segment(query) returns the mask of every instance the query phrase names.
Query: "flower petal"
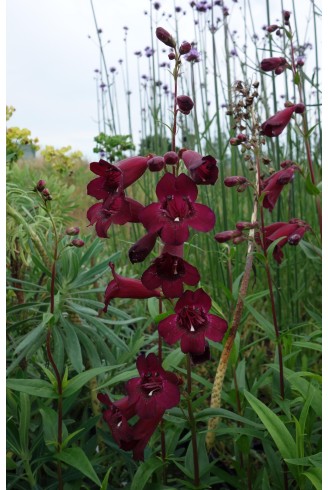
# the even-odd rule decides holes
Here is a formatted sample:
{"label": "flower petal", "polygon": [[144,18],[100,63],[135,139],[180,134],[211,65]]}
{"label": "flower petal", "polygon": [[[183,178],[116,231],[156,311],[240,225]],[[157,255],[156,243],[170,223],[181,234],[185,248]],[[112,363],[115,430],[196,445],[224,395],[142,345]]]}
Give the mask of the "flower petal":
{"label": "flower petal", "polygon": [[171,345],[178,341],[181,337],[183,332],[179,328],[177,324],[177,315],[173,314],[167,317],[159,322],[158,329],[159,335],[161,335],[168,344]]}
{"label": "flower petal", "polygon": [[181,341],[181,348],[182,352],[187,353],[202,354],[205,350],[205,337],[203,332],[197,332],[195,333],[186,333],[182,336]]}
{"label": "flower petal", "polygon": [[209,314],[207,316],[208,324],[205,335],[208,339],[219,342],[222,340],[228,327],[228,326],[227,322],[223,319],[215,315]]}
{"label": "flower petal", "polygon": [[161,203],[152,203],[145,207],[140,211],[139,216],[140,221],[149,233],[153,233],[159,231],[163,225],[164,221],[161,212]]}
{"label": "flower petal", "polygon": [[214,227],[216,219],[215,213],[207,206],[202,204],[195,203],[194,206],[195,214],[192,218],[188,219],[188,224],[193,228],[199,231],[206,232],[211,231]]}
{"label": "flower petal", "polygon": [[180,245],[187,241],[189,237],[189,231],[187,223],[171,222],[171,221],[165,223],[160,233],[160,237],[165,244],[172,245]]}
{"label": "flower petal", "polygon": [[196,267],[192,266],[192,265],[185,261],[184,262],[185,270],[185,274],[183,280],[186,284],[194,286],[198,283],[200,279],[200,275]]}
{"label": "flower petal", "polygon": [[189,197],[191,201],[195,201],[197,198],[198,194],[198,190],[197,186],[190,177],[189,178],[186,174],[182,173],[176,179],[175,187],[177,196],[178,195],[187,196]]}
{"label": "flower petal", "polygon": [[167,298],[173,298],[180,297],[183,293],[183,282],[181,278],[177,278],[179,279],[171,280],[163,280],[162,284],[162,288],[164,296]]}
{"label": "flower petal", "polygon": [[156,190],[156,194],[160,202],[164,201],[166,197],[173,194],[175,187],[176,178],[173,174],[169,173],[166,173],[160,180],[157,185]]}

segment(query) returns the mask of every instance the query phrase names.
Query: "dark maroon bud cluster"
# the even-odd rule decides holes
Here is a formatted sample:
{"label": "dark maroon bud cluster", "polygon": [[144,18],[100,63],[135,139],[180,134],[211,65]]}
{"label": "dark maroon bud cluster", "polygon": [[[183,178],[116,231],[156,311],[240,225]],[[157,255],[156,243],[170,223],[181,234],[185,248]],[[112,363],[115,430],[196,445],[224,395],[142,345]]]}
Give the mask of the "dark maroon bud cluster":
{"label": "dark maroon bud cluster", "polygon": [[65,234],[69,236],[74,236],[79,234],[80,232],[80,228],[78,227],[69,227],[67,228],[66,229]]}
{"label": "dark maroon bud cluster", "polygon": [[224,243],[233,239],[237,237],[241,237],[242,236],[242,232],[241,231],[236,229],[237,230],[228,230],[221,232],[217,233],[214,237],[216,241],[220,243]]}
{"label": "dark maroon bud cluster", "polygon": [[166,45],[172,48],[175,48],[176,44],[176,43],[174,39],[170,33],[163,28],[162,27],[158,27],[156,30],[156,35],[158,39]]}
{"label": "dark maroon bud cluster", "polygon": [[41,193],[45,201],[46,200],[52,200],[52,197],[48,188],[44,188]]}
{"label": "dark maroon bud cluster", "polygon": [[185,95],[182,95],[177,97],[177,104],[179,108],[180,112],[181,112],[186,115],[188,115],[193,108],[194,107],[194,103],[190,97]]}
{"label": "dark maroon bud cluster", "polygon": [[188,54],[190,51],[192,47],[190,43],[185,41],[180,45],[179,50],[179,52],[181,55]]}
{"label": "dark maroon bud cluster", "polygon": [[235,137],[231,137],[233,138],[230,138],[229,142],[231,146],[237,146],[241,144],[242,142],[242,141]]}
{"label": "dark maroon bud cluster", "polygon": [[156,156],[151,158],[150,158],[147,163],[148,167],[151,172],[156,172],[160,171],[164,168],[165,164],[164,158],[160,156]]}

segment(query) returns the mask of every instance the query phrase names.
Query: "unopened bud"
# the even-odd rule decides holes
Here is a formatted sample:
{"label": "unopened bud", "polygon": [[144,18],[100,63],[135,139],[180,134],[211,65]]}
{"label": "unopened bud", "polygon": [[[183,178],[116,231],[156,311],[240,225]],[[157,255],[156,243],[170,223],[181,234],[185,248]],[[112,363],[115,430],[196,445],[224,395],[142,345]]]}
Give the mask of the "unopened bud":
{"label": "unopened bud", "polygon": [[262,159],[263,164],[265,165],[269,165],[271,161],[271,159],[269,157],[263,156]]}
{"label": "unopened bud", "polygon": [[286,160],[282,162],[281,161],[280,167],[284,169],[287,168],[291,167],[289,166],[295,165],[295,162],[291,160]]}
{"label": "unopened bud", "polygon": [[172,48],[176,47],[176,43],[174,39],[168,31],[161,27],[158,27],[156,30],[156,35],[158,39],[166,45]]}
{"label": "unopened bud", "polygon": [[237,237],[240,237],[242,234],[240,230],[229,230],[221,232],[220,232],[215,235],[214,237],[216,241],[220,243],[224,243],[228,241]]}
{"label": "unopened bud", "polygon": [[174,60],[175,58],[176,57],[174,52],[170,52],[168,55],[168,57],[170,60]]}
{"label": "unopened bud", "polygon": [[36,190],[40,192],[42,192],[45,188],[46,184],[45,180],[39,180],[36,186]]}
{"label": "unopened bud", "polygon": [[237,223],[236,224],[236,228],[241,231],[244,230],[248,230],[258,228],[259,225],[257,221],[253,222],[254,223],[242,221]]}
{"label": "unopened bud", "polygon": [[44,188],[42,191],[42,195],[45,197],[46,197],[50,196],[50,192],[48,188]]}
{"label": "unopened bud", "polygon": [[148,160],[147,164],[150,171],[152,172],[156,172],[160,171],[164,168],[165,162],[163,157],[159,156],[156,156]]}
{"label": "unopened bud", "polygon": [[289,21],[291,13],[290,11],[283,10],[283,16],[285,25],[288,25],[289,23]]}
{"label": "unopened bud", "polygon": [[246,183],[247,181],[246,177],[240,176],[229,176],[231,177],[226,177],[224,180],[224,185],[228,187],[234,187],[238,185]]}
{"label": "unopened bud", "polygon": [[288,242],[289,244],[294,246],[298,245],[298,244],[302,238],[302,236],[296,233],[294,234],[289,236],[288,238]]}
{"label": "unopened bud", "polygon": [[285,68],[284,66],[280,66],[276,68],[274,72],[277,76],[278,75],[284,72]]}
{"label": "unopened bud", "polygon": [[190,43],[185,41],[180,45],[179,52],[182,55],[186,54],[190,52],[191,48],[192,47]]}
{"label": "unopened bud", "polygon": [[233,239],[233,244],[237,245],[245,241],[247,238],[243,236],[240,236]]}
{"label": "unopened bud", "polygon": [[165,164],[174,165],[178,163],[179,159],[179,157],[177,153],[173,151],[168,151],[170,152],[165,153],[163,157],[165,162]]}
{"label": "unopened bud", "polygon": [[177,104],[181,112],[188,115],[194,106],[194,102],[192,100],[189,96],[182,95],[177,97]]}
{"label": "unopened bud", "polygon": [[303,114],[305,110],[305,105],[302,103],[298,103],[297,105],[296,103],[295,109],[295,113],[299,114]]}
{"label": "unopened bud", "polygon": [[73,246],[79,248],[84,246],[85,242],[81,239],[74,239],[70,242],[70,246]]}
{"label": "unopened bud", "polygon": [[278,25],[270,25],[266,27],[266,31],[270,33],[272,33],[276,31],[279,27]]}
{"label": "unopened bud", "polygon": [[230,138],[229,142],[231,146],[237,146],[241,144],[241,142],[238,138],[232,137],[234,138]]}
{"label": "unopened bud", "polygon": [[245,142],[247,140],[247,136],[244,134],[238,134],[237,137],[237,139],[241,141],[241,142]]}
{"label": "unopened bud", "polygon": [[66,229],[65,234],[69,236],[74,236],[79,234],[80,232],[80,228],[78,227],[69,227],[67,228]]}

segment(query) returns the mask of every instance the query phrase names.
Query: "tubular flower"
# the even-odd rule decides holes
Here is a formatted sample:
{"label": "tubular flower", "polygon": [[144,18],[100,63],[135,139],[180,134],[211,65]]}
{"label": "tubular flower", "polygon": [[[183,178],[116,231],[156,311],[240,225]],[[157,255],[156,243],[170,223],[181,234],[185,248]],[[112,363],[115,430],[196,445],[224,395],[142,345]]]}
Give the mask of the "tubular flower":
{"label": "tubular flower", "polygon": [[287,65],[287,62],[285,58],[279,57],[273,57],[271,58],[267,58],[262,60],[260,66],[263,71],[267,72],[271,71],[275,71],[275,74],[279,75],[280,74],[284,71]]}
{"label": "tubular flower", "polygon": [[116,224],[123,225],[128,222],[139,222],[138,214],[144,207],[138,202],[125,196],[123,192],[121,193],[115,193],[111,194],[101,203],[96,203],[89,208],[87,212],[87,217],[91,225],[95,225],[95,229],[98,236],[102,238],[108,238],[107,232],[111,224]]}
{"label": "tubular flower", "polygon": [[304,104],[300,104],[292,105],[287,107],[283,110],[278,112],[273,116],[271,117],[261,125],[261,134],[270,137],[275,137],[280,135],[283,131],[289,122],[294,112],[302,114],[304,112],[305,108]]}
{"label": "tubular flower", "polygon": [[190,150],[184,150],[181,157],[184,163],[190,174],[192,180],[198,185],[214,185],[218,179],[218,175],[219,171],[217,166],[217,162],[212,156],[208,155],[203,157],[198,153],[194,151]]}
{"label": "tubular flower", "polygon": [[177,302],[175,308],[175,314],[170,315],[160,322],[158,328],[159,333],[170,346],[181,339],[181,348],[182,352],[198,355],[204,354],[206,346],[205,338],[218,342],[222,340],[227,329],[227,322],[223,319],[215,315],[208,313],[211,307],[211,300],[210,296],[206,294],[204,290],[200,288],[194,292],[190,291],[186,291]]}
{"label": "tubular flower", "polygon": [[163,293],[166,298],[174,298],[182,296],[183,292],[183,283],[193,286],[200,280],[200,276],[198,270],[179,256],[170,255],[169,253],[162,253],[162,255],[154,260],[150,267],[142,274],[141,281],[145,287],[152,290],[161,286]]}
{"label": "tubular flower", "polygon": [[144,460],[144,450],[150,438],[156,429],[160,422],[162,417],[154,417],[151,419],[139,419],[134,426],[130,426],[128,423],[128,419],[137,414],[136,413],[135,405],[131,405],[129,397],[125,397],[117,402],[112,402],[107,395],[98,394],[99,401],[107,406],[107,409],[103,412],[103,417],[107,424],[113,436],[113,438],[120,448],[127,451],[132,449],[133,453],[133,458],[136,460]]}
{"label": "tubular flower", "polygon": [[103,310],[105,313],[112,298],[132,298],[141,299],[160,296],[160,291],[154,288],[151,290],[146,287],[140,280],[131,278],[127,278],[117,274],[115,271],[115,267],[113,263],[109,262],[109,266],[111,269],[113,276],[113,280],[109,282],[109,283],[105,291],[105,306]]}
{"label": "tubular flower", "polygon": [[147,357],[140,355],[137,360],[137,367],[140,377],[129,380],[126,385],[126,389],[128,394],[130,404],[135,406],[136,414],[142,419],[161,418],[166,410],[179,404],[180,396],[179,384],[181,383],[180,379],[173,373],[163,369],[159,360],[154,353],[150,353]]}
{"label": "tubular flower", "polygon": [[119,192],[129,186],[141,177],[147,168],[148,157],[137,156],[135,157],[128,158],[119,162],[115,165],[111,164],[106,161],[101,159],[99,162],[92,162],[90,165],[90,170],[100,177],[92,180],[87,187],[87,194],[94,197],[99,200],[101,199],[105,199],[110,195],[114,193]]}
{"label": "tubular flower", "polygon": [[210,208],[202,204],[195,203],[198,193],[196,184],[185,174],[181,174],[177,177],[170,173],[166,173],[157,184],[156,193],[160,202],[150,204],[141,211],[139,215],[139,219],[149,233],[157,232],[165,244],[174,245],[180,245],[189,239],[189,226],[199,231],[206,232],[213,229],[215,222],[215,214]]}
{"label": "tubular flower", "polygon": [[131,262],[134,263],[143,262],[148,255],[150,254],[154,247],[157,239],[157,232],[153,233],[149,233],[144,236],[135,243],[129,250],[128,254]]}
{"label": "tubular flower", "polygon": [[284,256],[281,248],[287,243],[291,245],[297,245],[302,238],[305,232],[311,229],[307,223],[302,220],[293,218],[288,222],[277,222],[267,226],[264,229],[263,244],[259,233],[255,233],[255,239],[258,245],[264,246],[265,251],[276,240],[280,238],[281,239],[274,248],[273,255],[274,259],[280,264]]}
{"label": "tubular flower", "polygon": [[279,171],[275,173],[266,179],[261,182],[261,189],[265,194],[263,201],[263,207],[268,209],[271,213],[282,191],[284,186],[291,182],[294,178],[295,171],[300,169],[295,165],[294,165]]}

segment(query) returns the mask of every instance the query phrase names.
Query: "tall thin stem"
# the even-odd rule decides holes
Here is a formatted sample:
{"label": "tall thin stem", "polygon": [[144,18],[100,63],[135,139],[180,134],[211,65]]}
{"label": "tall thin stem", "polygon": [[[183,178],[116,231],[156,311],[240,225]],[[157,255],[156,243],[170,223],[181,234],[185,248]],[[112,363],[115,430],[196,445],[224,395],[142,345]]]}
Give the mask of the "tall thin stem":
{"label": "tall thin stem", "polygon": [[191,355],[187,354],[187,386],[188,398],[187,396],[188,413],[191,429],[191,436],[193,453],[194,473],[194,484],[197,488],[200,484],[199,467],[199,463],[197,441],[197,437],[196,424],[194,416],[192,407],[191,394],[192,385],[191,372],[191,363],[190,356]]}

